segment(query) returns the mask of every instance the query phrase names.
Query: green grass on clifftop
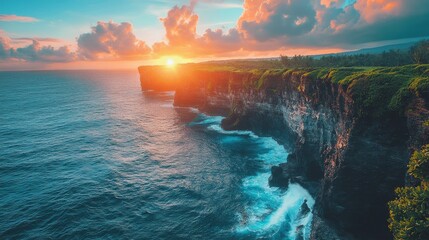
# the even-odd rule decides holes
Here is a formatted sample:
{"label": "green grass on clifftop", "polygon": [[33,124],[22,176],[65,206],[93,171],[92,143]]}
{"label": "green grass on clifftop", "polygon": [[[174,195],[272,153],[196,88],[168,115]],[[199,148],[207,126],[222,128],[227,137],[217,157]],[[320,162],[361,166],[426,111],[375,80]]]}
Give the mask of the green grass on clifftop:
{"label": "green grass on clifftop", "polygon": [[272,88],[273,81],[280,80],[282,76],[292,76],[308,78],[313,81],[329,81],[335,84],[339,84],[346,88],[348,92],[353,98],[357,107],[358,114],[362,116],[367,115],[377,118],[383,117],[388,113],[396,113],[403,114],[405,108],[409,103],[411,96],[416,96],[424,98],[429,98],[429,64],[423,65],[410,65],[394,67],[353,67],[331,68],[306,68],[288,69],[280,68],[262,69],[258,68],[252,69],[250,65],[245,69],[237,70],[234,65],[229,66],[237,71],[245,71],[254,73],[255,77],[255,81],[254,85],[256,89]]}
{"label": "green grass on clifftop", "polygon": [[347,87],[348,91],[353,97],[359,109],[361,115],[369,114],[375,117],[381,117],[388,112],[397,112],[402,113],[412,95],[414,95],[425,98],[429,95],[429,65],[407,65],[396,67],[367,67],[327,68],[319,68],[310,70],[306,75],[316,80],[328,80],[334,83]]}
{"label": "green grass on clifftop", "polygon": [[282,69],[284,68],[280,60],[260,60],[254,59],[252,60],[232,60],[218,61],[186,64],[184,64],[181,66],[189,67],[195,70],[202,71],[223,71],[242,72],[263,71],[273,69]]}
{"label": "green grass on clifftop", "polygon": [[183,67],[197,71],[204,71],[215,72],[220,71],[245,73],[249,73],[250,79],[246,86],[260,90],[264,89],[276,92],[276,82],[291,76],[309,79],[312,81],[328,81],[343,86],[352,97],[360,115],[370,115],[374,117],[383,117],[387,113],[398,113],[403,114],[405,108],[413,96],[421,97],[429,101],[429,64],[409,65],[394,67],[349,67],[327,68],[323,67],[307,68],[285,69],[279,60],[231,60],[227,61],[208,62],[192,64],[184,64]]}

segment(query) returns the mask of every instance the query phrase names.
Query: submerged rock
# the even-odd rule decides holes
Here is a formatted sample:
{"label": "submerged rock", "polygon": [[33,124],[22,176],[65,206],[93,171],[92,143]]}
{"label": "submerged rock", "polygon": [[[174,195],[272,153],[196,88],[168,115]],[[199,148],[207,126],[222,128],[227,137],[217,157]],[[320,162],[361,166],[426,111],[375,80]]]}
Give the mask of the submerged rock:
{"label": "submerged rock", "polygon": [[270,187],[274,187],[287,188],[289,184],[289,176],[284,173],[283,169],[279,166],[272,166],[271,169],[271,175],[269,179],[269,185]]}
{"label": "submerged rock", "polygon": [[[206,111],[221,110],[229,116],[222,121],[222,128],[230,130],[251,130],[260,135],[272,137],[293,150],[286,165],[272,167],[269,186],[287,188],[289,183],[299,183],[317,197],[313,214],[311,239],[392,239],[387,227],[387,202],[393,198],[395,188],[404,184],[410,150],[418,149],[420,145],[429,139],[429,127],[425,122],[429,114],[429,98],[426,92],[418,93],[411,89],[406,90],[408,94],[405,102],[398,101],[403,95],[399,88],[407,81],[391,81],[392,76],[403,76],[403,73],[411,74],[413,78],[424,72],[414,66],[407,66],[408,72],[403,72],[403,68],[379,69],[375,79],[373,70],[357,69],[319,69],[315,72],[299,69],[248,71],[208,70],[204,68],[199,69],[192,65],[193,74],[188,71],[181,72],[174,103],[177,106],[194,106]],[[142,86],[153,76],[159,76],[161,84],[165,75],[145,75],[145,69],[141,68]],[[357,71],[363,71],[362,74],[353,74]],[[340,82],[350,76],[347,81]]]}
{"label": "submerged rock", "polygon": [[308,206],[307,204],[307,200],[305,199],[300,208],[300,211],[298,217],[301,218],[305,217],[311,210]]}
{"label": "submerged rock", "polygon": [[295,240],[304,240],[304,233],[303,231],[305,226],[304,225],[300,225],[296,228],[295,233],[296,231],[296,236]]}

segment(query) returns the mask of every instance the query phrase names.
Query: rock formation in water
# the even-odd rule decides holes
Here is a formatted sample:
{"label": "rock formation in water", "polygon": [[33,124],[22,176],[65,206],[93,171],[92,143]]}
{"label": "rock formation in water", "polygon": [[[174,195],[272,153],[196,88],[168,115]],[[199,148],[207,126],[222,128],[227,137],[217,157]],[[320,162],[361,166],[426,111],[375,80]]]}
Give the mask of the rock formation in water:
{"label": "rock formation in water", "polygon": [[429,65],[411,65],[402,67],[369,69],[353,68],[293,70],[282,69],[266,70],[260,69],[248,70],[202,67],[198,65],[189,65],[180,67],[167,73],[160,71],[161,67],[140,67],[142,89],[165,90],[176,89],[174,104],[178,106],[192,106],[212,114],[221,114],[227,116],[222,123],[224,129],[252,130],[260,135],[273,137],[292,151],[286,164],[273,168],[270,182],[272,186],[287,187],[289,181],[298,182],[316,196],[311,239],[387,239],[392,238],[387,228],[388,209],[387,202],[393,198],[394,188],[405,184],[406,167],[410,152],[416,149],[429,140],[429,127],[423,123],[429,116],[429,88],[428,83]]}

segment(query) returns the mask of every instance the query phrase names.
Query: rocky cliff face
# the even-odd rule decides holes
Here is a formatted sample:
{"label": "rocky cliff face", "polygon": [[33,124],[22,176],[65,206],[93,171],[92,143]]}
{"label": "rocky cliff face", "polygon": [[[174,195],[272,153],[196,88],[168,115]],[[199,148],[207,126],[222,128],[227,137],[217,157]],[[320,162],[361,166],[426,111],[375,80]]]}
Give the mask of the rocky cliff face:
{"label": "rocky cliff face", "polygon": [[[272,70],[261,73],[251,72],[195,70],[191,68],[182,68],[177,78],[175,106],[193,106],[212,114],[223,114],[228,117],[221,123],[225,129],[246,129],[254,131],[259,134],[272,136],[281,142],[293,152],[285,164],[281,166],[284,177],[273,182],[290,180],[299,182],[308,188],[317,197],[312,232],[312,239],[387,239],[391,238],[387,228],[387,201],[393,198],[394,188],[404,184],[407,161],[411,148],[417,148],[423,141],[427,140],[428,130],[422,123],[428,115],[426,100],[420,96],[412,96],[412,103],[407,108],[406,114],[390,114],[375,118],[357,104],[357,97],[349,85],[334,83],[328,76],[315,78],[303,71]],[[144,72],[140,68],[142,79],[146,79]],[[155,82],[159,79],[149,79]]]}

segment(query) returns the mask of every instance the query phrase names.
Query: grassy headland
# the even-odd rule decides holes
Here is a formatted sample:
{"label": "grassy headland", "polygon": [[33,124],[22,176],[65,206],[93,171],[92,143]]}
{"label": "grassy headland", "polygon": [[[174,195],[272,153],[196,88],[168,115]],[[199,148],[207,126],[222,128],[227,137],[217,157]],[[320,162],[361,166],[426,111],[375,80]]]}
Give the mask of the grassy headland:
{"label": "grassy headland", "polygon": [[215,72],[225,72],[248,73],[251,77],[252,81],[249,85],[256,89],[262,89],[267,87],[273,82],[288,78],[292,75],[307,78],[313,81],[328,81],[334,84],[342,85],[353,97],[357,106],[361,109],[362,114],[369,114],[376,118],[385,116],[388,113],[398,113],[403,114],[404,110],[412,96],[417,96],[429,100],[429,64],[412,64],[403,66],[389,67],[315,67],[285,68],[279,60],[234,61],[211,62],[181,65],[186,68],[190,68],[194,71]]}

